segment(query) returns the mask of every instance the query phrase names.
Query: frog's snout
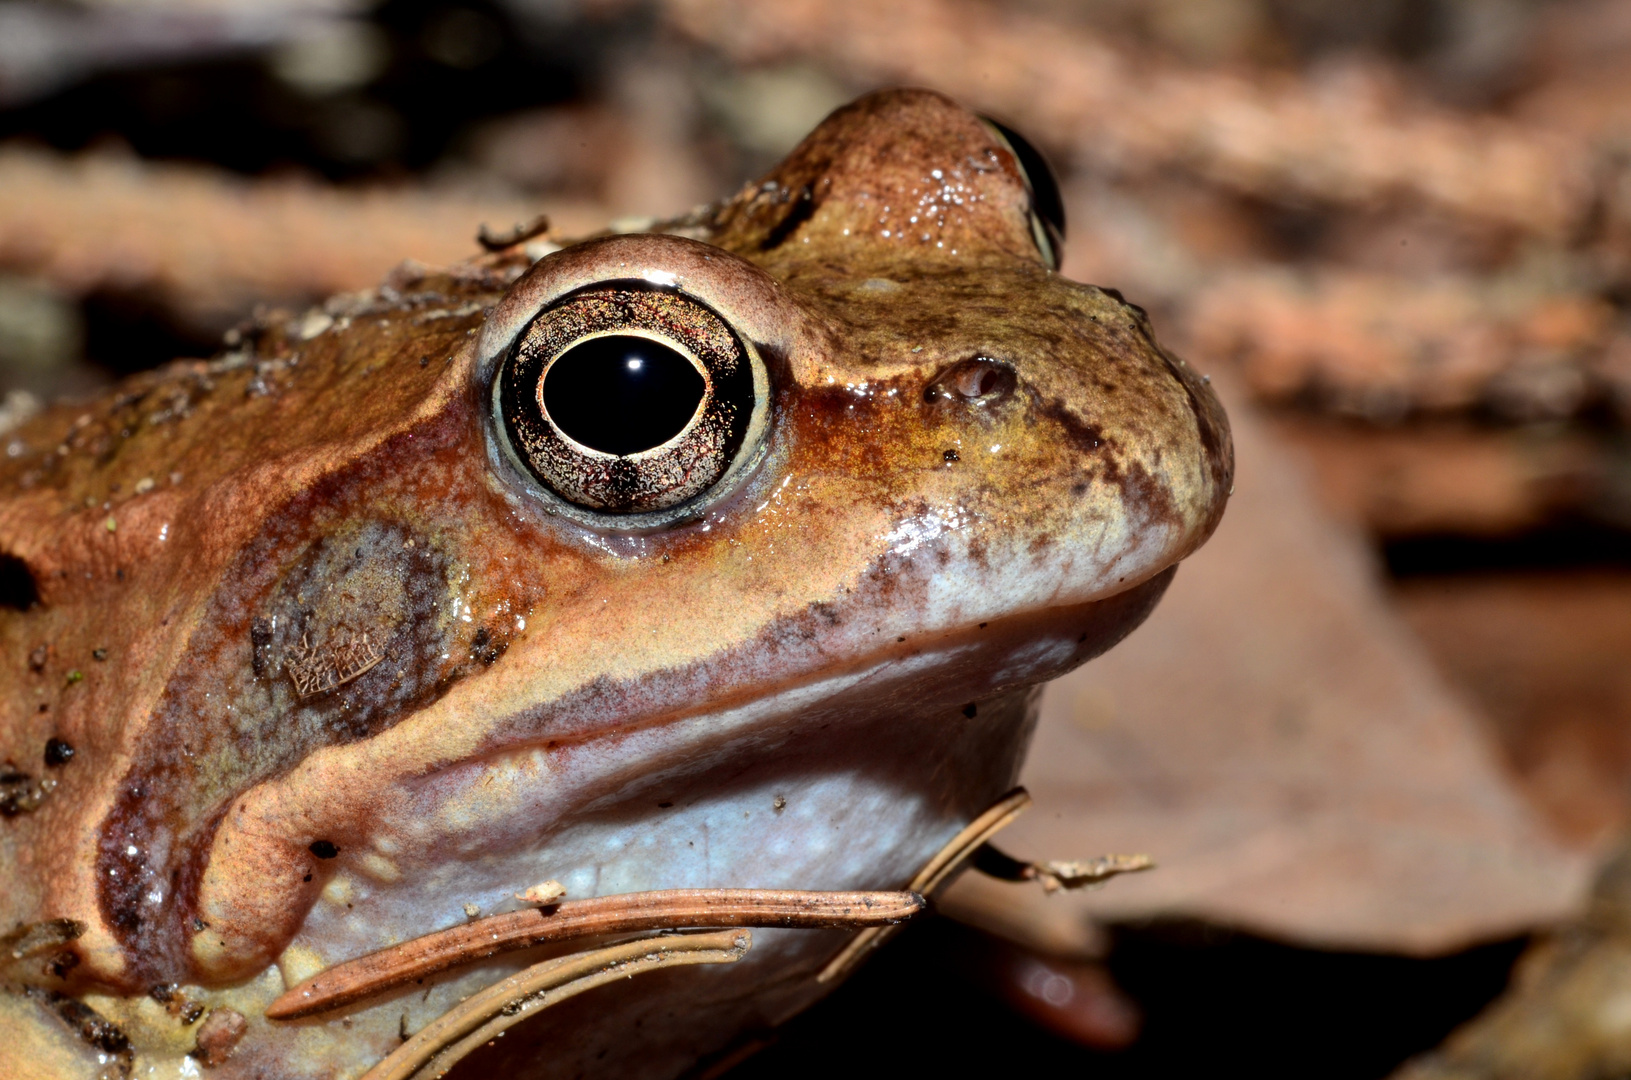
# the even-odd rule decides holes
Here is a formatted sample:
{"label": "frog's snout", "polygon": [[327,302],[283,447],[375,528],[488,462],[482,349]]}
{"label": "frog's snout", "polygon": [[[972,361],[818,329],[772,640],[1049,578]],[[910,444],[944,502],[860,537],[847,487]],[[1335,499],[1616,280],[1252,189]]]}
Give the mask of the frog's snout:
{"label": "frog's snout", "polygon": [[[961,518],[993,522],[990,534],[975,545],[980,572],[1016,588],[1045,588],[1046,604],[1097,601],[1157,576],[1203,544],[1220,520],[1233,480],[1233,454],[1226,415],[1207,380],[1158,345],[1142,311],[1107,290],[1028,274],[1013,282],[1013,291],[1035,293],[1021,317],[987,315],[991,325],[952,326],[940,363],[919,369],[929,442],[922,460],[947,475],[942,492],[955,498]],[[1016,531],[1026,539],[1017,545],[1005,539]]]}

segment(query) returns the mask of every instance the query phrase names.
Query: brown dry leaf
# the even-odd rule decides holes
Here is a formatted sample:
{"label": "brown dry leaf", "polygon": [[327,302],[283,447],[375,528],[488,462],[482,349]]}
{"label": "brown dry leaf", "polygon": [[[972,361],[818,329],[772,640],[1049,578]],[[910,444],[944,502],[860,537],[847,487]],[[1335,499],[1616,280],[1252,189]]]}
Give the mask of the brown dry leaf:
{"label": "brown dry leaf", "polygon": [[1238,388],[1224,393],[1235,428],[1240,480],[1225,519],[1211,542],[1187,562],[1148,624],[1102,658],[1051,686],[1023,779],[1037,804],[1001,837],[1004,849],[1028,859],[1110,850],[1149,852],[1160,867],[1087,894],[1055,894],[967,875],[951,889],[941,906],[958,917],[1046,950],[1083,953],[1095,946],[1088,921],[1190,916],[1316,946],[1431,955],[1560,920],[1578,908],[1587,885],[1589,858],[1559,847],[1513,790],[1474,714],[1454,698],[1379,591],[1372,566],[1356,537],[1321,515],[1294,467],[1244,405]]}
{"label": "brown dry leaf", "polygon": [[1631,819],[1631,626],[1631,571],[1600,568],[1520,573],[1474,573],[1406,579],[1395,588],[1396,602],[1443,669],[1482,703],[1522,790],[1561,835],[1581,846],[1612,841]]}
{"label": "brown dry leaf", "polygon": [[1518,962],[1509,990],[1477,1017],[1457,1030],[1438,1048],[1404,1065],[1393,1080],[1594,1080],[1625,1076],[1631,1069],[1631,850],[1622,848],[1599,877],[1587,913],[1577,921],[1533,945]]}

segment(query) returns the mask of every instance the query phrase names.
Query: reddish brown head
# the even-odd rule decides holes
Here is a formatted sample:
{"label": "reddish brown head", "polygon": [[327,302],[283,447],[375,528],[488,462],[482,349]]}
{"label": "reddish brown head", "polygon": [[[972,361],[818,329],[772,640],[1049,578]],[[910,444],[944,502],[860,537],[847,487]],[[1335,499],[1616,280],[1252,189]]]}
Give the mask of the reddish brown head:
{"label": "reddish brown head", "polygon": [[[1029,688],[1086,660],[1136,626],[1221,515],[1233,471],[1227,423],[1205,382],[1157,346],[1139,309],[1054,272],[1045,194],[1001,131],[934,93],[877,93],[835,113],[769,176],[710,212],[645,233],[570,245],[527,268],[519,249],[267,323],[222,357],[135,380],[96,403],[49,411],[10,435],[0,466],[0,549],[39,597],[0,613],[7,696],[0,704],[0,753],[26,796],[1,824],[4,920],[74,919],[86,925],[52,993],[111,986],[136,1002],[156,984],[181,983],[248,1018],[235,1059],[314,1077],[361,1067],[398,1042],[399,1004],[369,1003],[323,1038],[265,1020],[265,1002],[310,969],[492,909],[539,880],[559,879],[571,895],[676,887],[878,888],[897,885],[1014,781],[1029,727]],[[751,1018],[764,986],[788,987],[790,1009],[835,942],[770,936],[709,1000],[726,1003],[698,1020],[680,998],[577,1018],[575,1032],[684,1030],[714,1043]],[[491,971],[430,986],[414,1009],[454,1000]],[[73,746],[71,761],[43,764],[52,739]]]}

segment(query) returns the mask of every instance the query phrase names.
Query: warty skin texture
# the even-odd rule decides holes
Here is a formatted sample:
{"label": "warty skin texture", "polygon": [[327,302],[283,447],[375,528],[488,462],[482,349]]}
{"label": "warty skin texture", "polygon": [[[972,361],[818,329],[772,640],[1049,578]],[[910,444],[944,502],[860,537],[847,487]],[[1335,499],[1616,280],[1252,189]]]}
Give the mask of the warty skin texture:
{"label": "warty skin texture", "polygon": [[[31,810],[0,820],[0,921],[73,918],[87,925],[64,977],[28,976],[43,989],[87,1002],[134,1041],[135,1062],[176,1070],[195,1033],[147,996],[152,987],[177,983],[188,1000],[243,1012],[248,1030],[217,1076],[352,1076],[458,998],[536,956],[486,963],[332,1017],[275,1025],[257,1010],[315,968],[509,905],[519,888],[557,877],[574,897],[673,887],[895,888],[1015,780],[1034,713],[1031,688],[1106,649],[1144,618],[1180,561],[1215,528],[1233,480],[1227,421],[1204,381],[1157,346],[1140,310],[1046,269],[1033,243],[1026,187],[1012,157],[977,118],[935,94],[902,90],[865,98],[833,116],[765,180],[693,219],[571,246],[533,264],[516,248],[444,271],[400,271],[381,289],[252,333],[221,357],[135,377],[93,403],[52,408],[8,435],[0,466],[0,550],[38,593],[37,604],[0,611],[0,760],[54,785]],[[770,398],[759,452],[676,522],[638,529],[562,512],[505,450],[492,415],[492,380],[510,342],[553,299],[606,280],[646,282],[706,303],[762,358]],[[672,971],[573,1002],[515,1031],[488,1066],[562,1076],[588,1061],[632,1075],[670,1076],[745,1030],[776,1023],[820,994],[811,976],[845,939],[836,932],[762,932],[749,958],[726,969]],[[79,1076],[93,1053],[35,998],[1,995],[0,1022],[54,1075]],[[345,684],[302,697],[290,672],[309,656],[341,657]],[[75,748],[66,765],[41,764],[51,738]]]}

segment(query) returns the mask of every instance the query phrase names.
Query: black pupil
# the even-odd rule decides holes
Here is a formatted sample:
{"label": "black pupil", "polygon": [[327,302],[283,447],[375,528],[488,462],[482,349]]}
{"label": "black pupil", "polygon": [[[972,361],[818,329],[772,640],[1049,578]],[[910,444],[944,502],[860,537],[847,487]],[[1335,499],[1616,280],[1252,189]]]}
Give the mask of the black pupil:
{"label": "black pupil", "polygon": [[563,433],[583,446],[611,455],[630,455],[659,446],[684,430],[706,393],[706,383],[697,368],[679,352],[650,339],[629,335],[611,335],[591,339],[567,350],[550,367],[543,380],[542,402],[547,415]]}

